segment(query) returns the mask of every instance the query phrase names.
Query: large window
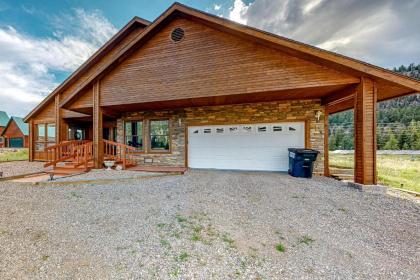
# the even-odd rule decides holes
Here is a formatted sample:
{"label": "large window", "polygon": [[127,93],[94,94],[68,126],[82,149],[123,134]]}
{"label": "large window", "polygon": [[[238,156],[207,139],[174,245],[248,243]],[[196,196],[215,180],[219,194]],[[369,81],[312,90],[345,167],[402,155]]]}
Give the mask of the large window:
{"label": "large window", "polygon": [[169,120],[151,120],[150,123],[150,146],[151,150],[156,151],[169,151],[170,143],[169,144],[170,139],[169,132]]}
{"label": "large window", "polygon": [[43,152],[46,147],[50,146],[55,145],[55,139],[56,135],[55,124],[38,124],[36,125],[35,144],[35,150],[39,152]]}
{"label": "large window", "polygon": [[129,121],[125,122],[125,144],[136,148],[140,150],[143,150],[143,122],[141,121]]}

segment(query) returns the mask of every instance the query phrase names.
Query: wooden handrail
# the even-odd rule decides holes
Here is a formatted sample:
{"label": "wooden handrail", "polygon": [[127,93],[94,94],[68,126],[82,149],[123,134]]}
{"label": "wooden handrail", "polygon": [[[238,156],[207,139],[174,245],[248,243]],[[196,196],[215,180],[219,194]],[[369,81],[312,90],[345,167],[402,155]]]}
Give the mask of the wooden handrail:
{"label": "wooden handrail", "polygon": [[104,146],[104,157],[108,159],[117,161],[121,161],[124,169],[129,165],[134,165],[135,163],[134,154],[136,150],[136,148],[129,146],[128,145],[116,142],[107,140],[103,140]]}
{"label": "wooden handrail", "polygon": [[[63,162],[71,160],[75,167],[84,166],[87,170],[88,166],[88,163],[93,160],[93,142],[88,140],[83,140],[79,141],[73,140],[71,141],[65,141],[55,145],[48,147],[44,149],[46,161],[44,167],[52,166],[56,167],[57,163]],[[107,140],[103,140],[104,146],[104,158],[121,162],[124,170],[129,165],[135,165],[134,155],[136,148],[120,143]]]}
{"label": "wooden handrail", "polygon": [[54,166],[55,167],[57,163],[66,161],[74,158],[77,165],[81,165],[84,163],[87,167],[87,162],[92,159],[93,155],[93,145],[92,141],[86,140],[74,140],[70,141],[64,141],[52,146],[47,147],[44,149],[46,161],[44,167]]}

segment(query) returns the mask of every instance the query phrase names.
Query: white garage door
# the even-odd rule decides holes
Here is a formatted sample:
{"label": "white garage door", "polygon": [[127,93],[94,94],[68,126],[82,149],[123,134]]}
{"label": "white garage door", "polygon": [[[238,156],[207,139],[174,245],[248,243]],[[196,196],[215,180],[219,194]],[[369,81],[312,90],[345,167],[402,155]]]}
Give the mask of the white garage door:
{"label": "white garage door", "polygon": [[292,123],[274,123],[234,125],[208,126],[192,126],[188,128],[188,163],[190,168],[207,168],[220,169],[243,170],[280,171],[288,171],[288,148],[304,148],[305,144],[305,133],[304,122],[294,122]]}

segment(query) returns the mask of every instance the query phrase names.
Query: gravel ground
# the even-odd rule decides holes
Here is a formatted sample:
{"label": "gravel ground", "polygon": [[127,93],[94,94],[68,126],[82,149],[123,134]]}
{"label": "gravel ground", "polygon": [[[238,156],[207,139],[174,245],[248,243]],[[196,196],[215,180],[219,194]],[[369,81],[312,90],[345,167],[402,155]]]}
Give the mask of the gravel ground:
{"label": "gravel ground", "polygon": [[43,162],[39,162],[19,161],[12,161],[10,162],[0,162],[0,172],[3,172],[3,177],[7,177],[26,174],[44,171]]}
{"label": "gravel ground", "polygon": [[107,171],[109,170],[100,169],[102,170],[92,170],[89,172],[74,176],[58,178],[54,181],[61,182],[87,181],[94,180],[110,180],[131,179],[141,178],[143,177],[166,176],[166,174],[164,173],[143,172],[135,171],[124,170],[118,171],[113,170]]}
{"label": "gravel ground", "polygon": [[417,279],[420,274],[420,206],[412,201],[378,194],[360,192],[334,180],[318,177],[311,180],[292,178],[284,174],[201,171],[192,171],[184,175],[114,181],[106,183],[81,185],[70,182],[66,185],[55,186],[0,182],[0,278],[97,279],[330,279]]}

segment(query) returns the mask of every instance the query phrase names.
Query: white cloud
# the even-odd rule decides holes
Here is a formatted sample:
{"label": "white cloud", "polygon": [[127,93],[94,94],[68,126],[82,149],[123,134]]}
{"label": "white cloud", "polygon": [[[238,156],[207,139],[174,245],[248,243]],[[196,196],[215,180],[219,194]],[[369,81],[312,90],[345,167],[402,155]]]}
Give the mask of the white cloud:
{"label": "white cloud", "polygon": [[305,14],[309,13],[322,3],[323,0],[312,0],[308,1],[308,2],[304,4],[303,9],[303,13]]}
{"label": "white cloud", "polygon": [[221,9],[221,5],[219,4],[214,4],[214,10],[219,11]]}
{"label": "white cloud", "polygon": [[230,9],[228,18],[232,20],[242,24],[247,24],[247,20],[244,16],[246,13],[249,7],[250,6],[248,6],[240,0],[235,0],[232,7]]}
{"label": "white cloud", "polygon": [[0,109],[15,115],[25,115],[38,103],[58,85],[54,75],[54,71],[67,72],[72,72],[79,66],[108,39],[118,31],[115,27],[97,11],[89,13],[81,9],[75,9],[72,14],[53,19],[53,25],[56,29],[53,36],[45,38],[33,37],[18,31],[10,26],[0,29],[0,74]]}
{"label": "white cloud", "polygon": [[293,39],[343,54],[352,57],[385,67],[391,68],[402,64],[419,63],[420,53],[420,33],[418,29],[420,22],[419,12],[420,8],[420,0],[409,0],[405,1],[395,0],[354,0],[350,1],[344,0],[254,0],[252,4],[246,5],[240,0],[235,0],[230,10],[229,18],[255,27]]}

